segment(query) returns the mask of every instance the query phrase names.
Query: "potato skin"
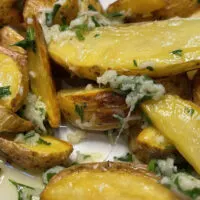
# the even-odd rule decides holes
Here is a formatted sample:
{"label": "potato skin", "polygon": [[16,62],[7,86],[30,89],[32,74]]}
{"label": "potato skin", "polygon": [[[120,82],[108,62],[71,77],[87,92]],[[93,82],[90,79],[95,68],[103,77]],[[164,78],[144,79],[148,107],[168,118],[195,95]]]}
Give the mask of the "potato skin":
{"label": "potato skin", "polygon": [[[16,95],[11,97],[13,98],[11,99],[9,99],[9,101],[4,100],[0,100],[1,103],[10,109],[15,112],[23,105],[24,101],[24,100],[27,96],[29,89],[29,81],[27,65],[27,56],[25,55],[23,55],[0,46],[0,53],[1,53],[12,58],[16,63],[17,65],[17,69],[21,75],[21,79],[19,84],[18,91],[16,91]],[[10,77],[12,77],[12,71],[9,72],[11,72]],[[13,84],[16,84],[14,81]],[[11,86],[12,88],[12,85]]]}
{"label": "potato skin", "polygon": [[52,76],[50,63],[48,54],[46,44],[41,27],[39,23],[36,18],[33,18],[33,25],[35,32],[36,45],[37,49],[35,54],[32,50],[28,50],[28,68],[29,72],[34,74],[34,76],[30,76],[30,85],[32,90],[35,95],[40,96],[42,101],[45,103],[46,107],[47,114],[47,118],[51,127],[55,128],[59,127],[60,123],[60,111],[56,95],[56,91],[54,83]]}
{"label": "potato skin", "polygon": [[28,131],[33,129],[33,124],[30,122],[21,118],[17,115],[8,109],[2,106],[0,106],[0,132],[15,133],[23,132]]}
{"label": "potato skin", "polygon": [[41,138],[49,142],[55,141],[53,140],[59,141],[60,145],[64,145],[66,146],[66,150],[61,152],[58,148],[58,152],[55,152],[54,144],[53,143],[50,145],[46,147],[49,148],[54,148],[54,150],[52,153],[51,151],[45,152],[35,150],[27,145],[20,144],[3,138],[0,138],[0,146],[1,150],[10,162],[13,162],[23,168],[28,169],[47,169],[57,165],[64,165],[67,163],[67,159],[73,150],[71,145],[68,143],[54,138],[49,136],[46,136]]}
{"label": "potato skin", "polygon": [[[107,190],[104,192],[100,192],[102,191],[97,189],[101,182],[109,186],[116,179],[117,184],[115,189],[120,190],[120,184],[127,184],[125,183],[120,183],[118,177],[120,178],[125,177],[132,181],[133,185],[137,186],[141,182],[146,186],[151,188],[151,186],[157,187],[156,192],[158,192],[159,196],[163,196],[165,200],[172,200],[178,199],[172,192],[157,183],[158,177],[150,173],[146,170],[146,166],[138,165],[138,166],[133,164],[125,163],[104,162],[102,163],[96,163],[77,165],[66,169],[62,171],[51,179],[49,183],[41,195],[41,200],[52,200],[65,199],[69,196],[71,200],[77,199],[77,196],[80,196],[80,193],[76,192],[75,187],[78,191],[79,188],[82,192],[82,200],[89,200],[94,199],[93,197],[98,200],[107,198],[108,199],[114,199],[114,197],[119,197],[117,194],[119,191],[115,191],[111,189],[107,195]],[[128,198],[129,199],[136,197],[145,197],[145,199],[152,199],[149,197],[147,193],[146,197],[143,193],[143,187],[138,187],[135,196],[131,189],[131,184],[129,188],[121,188]],[[67,188],[68,186],[67,178],[73,179],[71,186],[71,191],[65,193],[65,184]],[[96,173],[98,177],[101,177],[101,181],[99,182],[94,179]],[[149,192],[151,197],[155,195],[155,191]],[[139,178],[138,183],[134,182],[134,178],[132,177]],[[112,175],[112,181],[106,177],[108,174],[108,176]],[[88,189],[91,189],[91,194],[87,193]],[[95,184],[97,188],[93,189],[93,184]],[[83,180],[87,180],[85,184],[84,184]],[[119,199],[123,197],[121,193]],[[128,189],[131,193],[129,195]],[[160,200],[160,197],[156,198]],[[141,188],[141,193],[139,192]],[[126,179],[119,179],[124,180]],[[59,188],[59,190],[56,189]]]}
{"label": "potato skin", "polygon": [[[58,98],[61,110],[64,116],[65,120],[82,129],[89,130],[102,131],[111,130],[109,129],[119,128],[120,126],[119,120],[113,117],[114,113],[122,116],[126,116],[128,112],[127,106],[125,102],[125,98],[115,93],[110,89],[96,89],[86,90],[82,89],[75,89],[74,91],[66,90],[61,90],[58,94]],[[84,106],[83,111],[84,118],[82,122],[80,117],[76,111],[76,106]]]}

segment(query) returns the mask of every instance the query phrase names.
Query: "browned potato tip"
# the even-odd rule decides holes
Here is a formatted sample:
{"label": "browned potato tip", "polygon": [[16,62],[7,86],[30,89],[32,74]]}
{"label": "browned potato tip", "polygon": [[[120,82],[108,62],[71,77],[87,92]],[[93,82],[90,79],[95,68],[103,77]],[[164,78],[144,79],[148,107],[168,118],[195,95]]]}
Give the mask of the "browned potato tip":
{"label": "browned potato tip", "polygon": [[80,165],[68,168],[62,171],[58,174],[53,177],[41,195],[41,200],[67,200],[65,199],[75,200],[79,199],[84,200],[90,200],[97,199],[95,200],[110,199],[124,199],[128,200],[139,199],[143,199],[150,200],[154,199],[159,200],[174,200],[178,199],[175,194],[169,190],[158,183],[156,177],[148,172],[143,168],[132,165],[134,164],[118,163],[107,162],[103,163],[96,163]]}

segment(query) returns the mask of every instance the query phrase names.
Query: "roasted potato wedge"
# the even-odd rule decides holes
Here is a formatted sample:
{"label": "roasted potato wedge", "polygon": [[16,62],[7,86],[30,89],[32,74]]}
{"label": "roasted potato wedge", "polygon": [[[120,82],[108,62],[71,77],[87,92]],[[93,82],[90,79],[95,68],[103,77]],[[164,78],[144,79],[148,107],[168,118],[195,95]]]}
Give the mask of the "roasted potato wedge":
{"label": "roasted potato wedge", "polygon": [[122,116],[126,116],[128,109],[124,97],[121,96],[115,93],[110,89],[101,89],[95,88],[88,90],[83,89],[65,90],[58,92],[58,98],[61,110],[64,116],[65,120],[82,129],[89,130],[94,130],[103,131],[118,128],[121,126],[119,120],[113,117],[114,114]]}
{"label": "roasted potato wedge", "polygon": [[144,102],[141,106],[142,110],[146,113],[151,120],[153,124],[160,132],[163,135],[170,140],[170,141],[182,155],[194,168],[200,174],[200,164],[198,160],[200,152],[200,145],[199,147],[200,140],[199,136],[200,124],[199,122],[200,118],[200,108],[192,102],[184,100],[177,96],[167,95],[158,101],[152,101],[154,100]]}
{"label": "roasted potato wedge", "polygon": [[138,1],[128,0],[118,0],[116,1],[110,5],[107,11],[109,13],[121,12],[125,12],[125,16],[126,15],[130,18],[131,18],[135,19],[137,14],[145,16],[149,16],[152,12],[160,9],[165,7],[166,5],[166,4],[165,0],[148,0],[150,1],[142,0]]}
{"label": "roasted potato wedge", "polygon": [[32,123],[19,117],[19,116],[14,113],[7,108],[3,106],[0,106],[0,132],[12,133],[16,133],[28,131],[34,128]]}
{"label": "roasted potato wedge", "polygon": [[33,75],[34,76],[30,76],[30,82],[31,88],[34,94],[41,97],[41,100],[45,103],[46,107],[47,115],[49,123],[51,127],[55,128],[59,126],[60,122],[60,110],[58,105],[54,83],[52,78],[51,71],[48,54],[46,47],[46,43],[43,34],[41,27],[38,21],[37,21],[35,17],[33,21],[34,21],[33,26],[35,31],[36,49],[36,53],[31,50],[28,51],[28,65],[29,73]]}
{"label": "roasted potato wedge", "polygon": [[1,12],[0,19],[0,26],[7,24],[17,24],[21,22],[21,18],[20,9],[19,11],[16,7],[17,0],[1,0],[0,3],[0,14]]}
{"label": "roasted potato wedge", "polygon": [[158,130],[153,127],[148,127],[144,129],[143,129],[139,135],[137,136],[136,141],[133,152],[137,157],[140,160],[146,163],[148,163],[151,159],[160,158],[164,158],[168,156],[174,152],[175,150],[175,148],[168,139],[161,134]]}
{"label": "roasted potato wedge", "polygon": [[193,99],[194,103],[198,105],[199,107],[200,105],[200,71],[198,71],[194,78],[193,83]]}
{"label": "roasted potato wedge", "polygon": [[165,0],[166,4],[166,6],[155,12],[154,15],[156,19],[167,19],[173,17],[178,17],[176,16],[183,17],[188,17],[190,16],[197,11],[200,7],[200,5],[198,1],[194,0],[181,0],[183,1],[177,0]]}
{"label": "roasted potato wedge", "polygon": [[[70,1],[66,0],[66,2],[61,6],[56,14],[56,15],[53,22],[55,24],[61,24],[63,23],[63,19],[66,20],[67,24],[70,24],[71,20],[75,19],[77,16],[79,11],[79,1],[78,0],[74,0]],[[83,1],[80,2],[81,4]]]}
{"label": "roasted potato wedge", "polygon": [[34,17],[32,16],[37,16],[39,12],[42,12],[40,11],[45,9],[52,8],[53,8],[53,6],[56,1],[57,0],[26,0],[23,12],[24,21],[25,21],[29,18]]}
{"label": "roasted potato wedge", "polygon": [[43,144],[38,144],[35,146],[19,143],[4,138],[0,138],[0,148],[1,150],[10,161],[13,162],[23,168],[28,169],[47,169],[57,165],[62,165],[67,163],[67,159],[71,153],[72,151],[72,145],[67,142],[59,140],[53,137],[49,136],[45,136],[41,137],[44,141],[50,143],[49,145]]}
{"label": "roasted potato wedge", "polygon": [[165,88],[167,94],[175,95],[179,96],[184,99],[191,99],[192,95],[192,90],[191,83],[188,78],[186,74],[184,73],[185,74],[180,74],[175,76],[165,77],[167,78],[162,78],[155,80],[158,83],[162,84]]}
{"label": "roasted potato wedge", "polygon": [[24,37],[20,35],[17,31],[12,28],[8,26],[3,27],[0,31],[0,44],[1,46],[6,48],[12,51],[22,54],[22,55],[26,55],[26,51],[22,48],[18,46],[16,46],[12,45],[24,39]]}
{"label": "roasted potato wedge", "polygon": [[[49,46],[49,52],[52,58],[62,66],[78,75],[78,76],[90,79],[95,79],[109,69],[116,70],[119,74],[134,75],[146,74],[152,77],[160,77],[174,75],[195,69],[200,68],[199,53],[200,50],[198,46],[199,41],[191,42],[200,34],[200,30],[197,28],[200,21],[199,19],[174,19],[174,20],[134,24],[112,27],[100,27],[95,29],[84,36],[85,40],[80,42],[76,37],[68,36],[61,40],[52,41]],[[101,35],[98,37],[93,37],[97,34]],[[165,42],[167,41],[172,41],[169,43]]]}
{"label": "roasted potato wedge", "polygon": [[3,90],[4,87],[8,87],[7,90],[8,90],[6,95],[1,96],[0,100],[0,104],[5,106],[11,110],[15,112],[16,111],[23,105],[23,102],[26,97],[28,93],[29,88],[28,75],[28,71],[26,67],[27,59],[27,57],[25,56],[9,50],[3,47],[0,47],[0,79],[1,89]]}
{"label": "roasted potato wedge", "polygon": [[109,162],[105,163],[96,163],[80,165],[68,168],[62,171],[58,174],[53,177],[41,195],[41,200],[64,200],[68,199],[75,200],[79,199],[86,200],[90,200],[94,199],[98,200],[107,199],[124,199],[128,200],[137,199],[143,199],[150,200],[154,199],[161,200],[172,200],[179,199],[171,191],[159,184],[157,182],[156,178],[146,171],[144,169],[138,168],[132,164],[116,163]]}

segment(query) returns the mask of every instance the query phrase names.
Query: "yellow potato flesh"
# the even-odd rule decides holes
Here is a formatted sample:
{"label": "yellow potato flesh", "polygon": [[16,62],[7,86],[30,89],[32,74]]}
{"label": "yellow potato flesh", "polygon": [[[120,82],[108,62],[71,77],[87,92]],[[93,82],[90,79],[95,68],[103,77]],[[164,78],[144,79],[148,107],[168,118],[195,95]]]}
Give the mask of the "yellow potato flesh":
{"label": "yellow potato flesh", "polygon": [[200,174],[200,165],[199,161],[200,147],[200,108],[196,105],[189,101],[183,100],[177,96],[166,95],[162,100],[156,101],[148,101],[142,104],[142,109],[148,116],[151,120],[153,124],[162,134],[168,138],[171,142],[183,156],[195,169]]}
{"label": "yellow potato flesh", "polygon": [[[79,41],[76,37],[68,36],[62,40],[52,41],[49,46],[49,52],[53,59],[66,68],[78,75],[85,78],[94,79],[109,69],[116,70],[119,74],[132,75],[146,74],[153,77],[159,77],[178,74],[179,73],[192,70],[200,67],[199,54],[200,56],[200,41],[199,39],[200,31],[199,27],[200,19],[177,19],[173,20],[170,20],[137,24],[133,24],[114,27],[103,27],[97,28],[85,35],[85,41]],[[171,51],[182,50],[182,56],[171,53]],[[133,60],[137,62],[138,66],[134,66]],[[148,69],[149,65],[153,70]],[[99,37],[94,36],[99,33]]]}
{"label": "yellow potato flesh", "polygon": [[158,130],[152,127],[147,127],[139,134],[137,138],[137,142],[142,144],[145,145],[146,145],[150,148],[156,148],[162,150],[160,151],[167,150],[168,150],[169,147],[172,147],[172,145],[168,139],[163,136],[162,135]]}
{"label": "yellow potato flesh", "polygon": [[[10,86],[10,89],[11,95],[6,96],[2,98],[0,98],[0,104],[5,106],[11,109],[13,109],[12,107],[16,97],[20,92],[20,90],[24,90],[23,89],[23,87],[21,84],[22,79],[22,75],[19,69],[17,62],[16,62],[10,57],[4,54],[0,53],[0,87],[3,87]],[[22,91],[21,95],[24,92]],[[19,87],[22,86],[22,88]]]}
{"label": "yellow potato flesh", "polygon": [[50,154],[52,153],[56,153],[68,151],[71,152],[72,150],[72,146],[68,143],[64,141],[56,139],[56,138],[49,136],[43,136],[40,138],[47,142],[52,144],[48,145],[41,144],[34,146],[30,146],[25,144],[21,144],[21,145],[30,150],[35,152],[47,154],[50,153]]}
{"label": "yellow potato flesh", "polygon": [[132,173],[125,173],[118,171],[111,172],[81,171],[83,172],[76,173],[63,177],[58,181],[51,184],[46,189],[41,198],[41,200],[67,200],[65,199],[75,200],[79,199],[84,200],[100,200],[104,199],[111,200],[137,200],[150,200],[154,199],[159,200],[173,200],[177,199],[169,190],[160,185],[154,180],[142,174]]}
{"label": "yellow potato flesh", "polygon": [[136,1],[130,0],[118,0],[118,1],[110,5],[108,12],[126,11],[131,12],[133,14],[148,14],[153,11],[157,10],[164,7],[166,3],[165,2],[164,0],[147,0],[149,1],[143,0]]}

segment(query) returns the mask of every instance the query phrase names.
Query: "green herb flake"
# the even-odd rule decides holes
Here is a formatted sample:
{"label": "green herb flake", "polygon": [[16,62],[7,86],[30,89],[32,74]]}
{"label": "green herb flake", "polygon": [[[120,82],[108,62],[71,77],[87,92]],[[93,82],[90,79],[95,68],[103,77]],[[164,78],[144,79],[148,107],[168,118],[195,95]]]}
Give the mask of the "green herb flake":
{"label": "green herb flake", "polygon": [[119,120],[121,126],[122,125],[124,124],[124,118],[121,116],[117,114],[113,114],[113,117],[118,120]]}
{"label": "green herb flake", "polygon": [[114,157],[114,160],[117,160],[123,162],[133,162],[134,161],[133,158],[132,154],[128,153],[124,156],[120,157]]}
{"label": "green herb flake", "polygon": [[95,38],[100,37],[100,34],[95,34],[94,36]]}
{"label": "green herb flake", "polygon": [[92,21],[94,22],[95,26],[96,27],[100,27],[100,25],[96,19],[95,16],[92,16]]}
{"label": "green herb flake", "polygon": [[0,87],[0,98],[4,98],[3,97],[11,95],[10,86],[3,86],[5,87]]}
{"label": "green herb flake", "polygon": [[87,106],[87,104],[85,103],[82,105],[80,105],[76,104],[75,107],[75,111],[79,116],[81,120],[82,123],[84,120],[84,110]]}
{"label": "green herb flake", "polygon": [[62,21],[61,19],[62,23],[59,28],[59,29],[61,32],[66,31],[69,27],[67,24],[66,17],[62,17]]}
{"label": "green herb flake", "polygon": [[58,173],[48,173],[47,176],[47,181],[49,182],[53,176],[54,176]]}
{"label": "green herb flake", "polygon": [[46,24],[48,27],[52,26],[53,22],[53,20],[55,17],[57,13],[61,6],[60,4],[55,4],[52,12],[51,13],[47,13],[45,14],[46,16]]}
{"label": "green herb flake", "polygon": [[152,172],[156,172],[157,170],[157,165],[158,167],[157,163],[157,160],[153,159],[148,163],[148,168],[147,166],[148,170],[148,171]]}
{"label": "green herb flake", "polygon": [[79,25],[75,27],[75,33],[77,38],[81,41],[85,40],[85,38],[83,34],[87,31],[88,31],[88,28],[86,24],[81,24],[83,25]]}
{"label": "green herb flake", "polygon": [[148,69],[150,71],[154,71],[154,68],[151,66],[147,66],[146,69]]}
{"label": "green herb flake", "polygon": [[96,11],[96,8],[91,4],[88,5],[88,10],[92,11]]}
{"label": "green herb flake", "polygon": [[183,54],[183,50],[179,49],[175,50],[171,52],[173,54],[181,57]]}
{"label": "green herb flake", "polygon": [[35,32],[33,27],[28,27],[26,34],[26,38],[23,40],[16,43],[10,46],[18,46],[26,50],[30,48],[31,50],[32,48],[33,52],[36,52],[36,48],[35,37]]}
{"label": "green herb flake", "polygon": [[108,13],[107,16],[113,18],[122,17],[124,15],[122,13],[118,12],[114,12],[112,13]]}
{"label": "green herb flake", "polygon": [[91,157],[91,155],[89,155],[83,154],[83,159],[85,160]]}
{"label": "green herb flake", "polygon": [[186,113],[190,115],[192,117],[195,111],[193,108],[191,108],[185,107],[185,111],[184,109],[185,113]]}
{"label": "green herb flake", "polygon": [[41,138],[38,138],[40,139],[36,142],[39,144],[47,145],[47,146],[51,145],[51,143],[46,141]]}
{"label": "green herb flake", "polygon": [[24,135],[24,140],[26,140],[35,136],[35,132],[33,131],[30,132]]}
{"label": "green herb flake", "polygon": [[136,60],[134,59],[133,61],[133,65],[136,67],[138,67],[138,64]]}

